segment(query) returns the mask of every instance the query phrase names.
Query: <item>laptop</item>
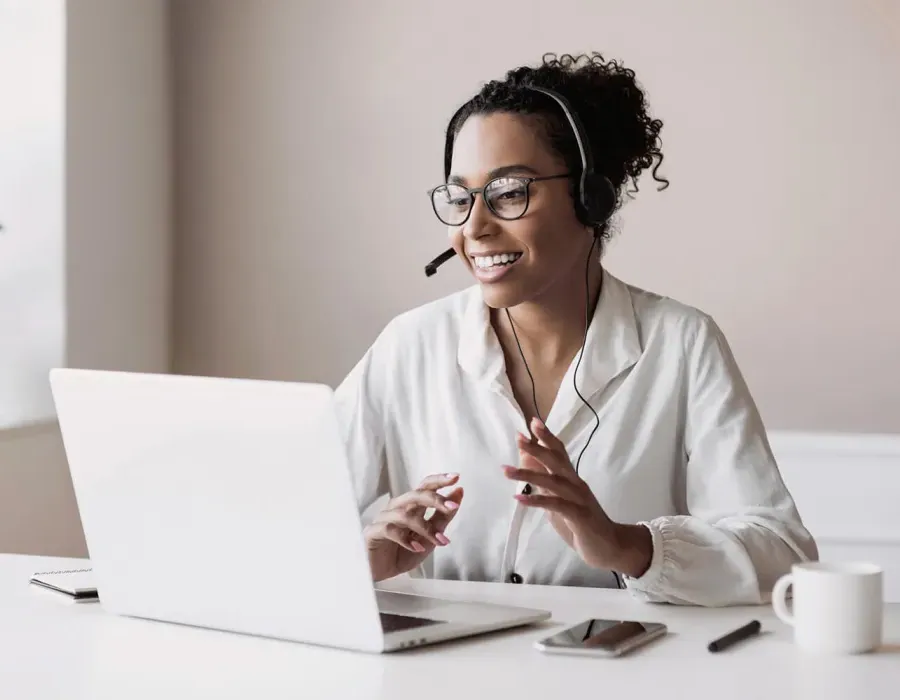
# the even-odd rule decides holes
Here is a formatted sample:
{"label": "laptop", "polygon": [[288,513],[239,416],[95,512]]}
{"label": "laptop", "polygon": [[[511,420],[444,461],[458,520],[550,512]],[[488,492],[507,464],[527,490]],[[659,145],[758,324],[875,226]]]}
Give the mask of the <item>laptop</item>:
{"label": "laptop", "polygon": [[371,577],[359,514],[331,388],[317,384],[55,368],[50,374],[51,388],[101,605],[110,613],[367,652],[386,652],[535,623],[551,617],[547,611],[487,604],[449,601],[376,589]]}

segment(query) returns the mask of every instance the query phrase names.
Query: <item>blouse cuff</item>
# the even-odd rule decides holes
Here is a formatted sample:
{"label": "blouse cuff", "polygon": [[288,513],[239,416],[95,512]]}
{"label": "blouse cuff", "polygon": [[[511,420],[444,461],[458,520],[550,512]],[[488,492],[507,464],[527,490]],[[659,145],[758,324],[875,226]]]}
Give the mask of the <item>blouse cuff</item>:
{"label": "blouse cuff", "polygon": [[652,521],[641,521],[636,524],[646,527],[651,535],[653,552],[650,564],[646,571],[639,577],[623,576],[628,589],[638,592],[652,593],[663,588],[672,565],[668,540],[673,537],[672,526],[663,519]]}

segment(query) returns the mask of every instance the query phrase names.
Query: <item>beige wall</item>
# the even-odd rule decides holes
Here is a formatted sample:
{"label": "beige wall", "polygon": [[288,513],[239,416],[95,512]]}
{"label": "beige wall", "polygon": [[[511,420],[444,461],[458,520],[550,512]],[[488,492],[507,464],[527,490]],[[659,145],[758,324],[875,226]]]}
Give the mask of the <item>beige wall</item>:
{"label": "beige wall", "polygon": [[55,423],[47,423],[0,431],[0,553],[24,553],[57,556],[86,556],[87,550],[58,427]]}
{"label": "beige wall", "polygon": [[[164,0],[66,0],[66,66],[65,229],[66,257],[66,363],[71,366],[148,371],[167,371],[170,365],[171,175],[170,152],[171,128],[168,2]],[[83,556],[86,551],[58,425],[49,422],[0,432],[0,551]]]}
{"label": "beige wall", "polygon": [[664,120],[665,172],[673,185],[662,194],[649,185],[623,212],[620,236],[608,252],[609,269],[628,280],[700,306],[714,315],[728,334],[771,428],[900,432],[900,276],[900,217],[895,201],[896,164],[900,161],[900,46],[896,5],[887,0],[649,1],[583,0],[486,2],[458,0],[452,4],[409,1],[300,3],[289,0],[196,0],[175,6],[177,168],[178,184],[175,367],[185,372],[338,382],[391,315],[470,283],[453,262],[428,281],[421,266],[445,247],[444,229],[434,220],[423,193],[441,177],[442,130],[452,110],[485,80],[549,51],[599,50],[624,59],[644,82],[657,115]]}
{"label": "beige wall", "polygon": [[172,189],[169,16],[167,0],[67,0],[66,143],[66,251],[67,365],[80,367],[146,371],[166,371],[170,368]]}

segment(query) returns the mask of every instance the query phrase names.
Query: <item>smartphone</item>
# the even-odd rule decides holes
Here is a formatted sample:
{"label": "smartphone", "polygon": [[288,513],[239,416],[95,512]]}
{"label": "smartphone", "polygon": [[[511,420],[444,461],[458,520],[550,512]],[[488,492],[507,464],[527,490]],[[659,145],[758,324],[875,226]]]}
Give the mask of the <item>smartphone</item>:
{"label": "smartphone", "polygon": [[668,633],[665,624],[623,620],[589,619],[536,642],[535,646],[541,651],[548,653],[558,653],[610,657],[619,656]]}

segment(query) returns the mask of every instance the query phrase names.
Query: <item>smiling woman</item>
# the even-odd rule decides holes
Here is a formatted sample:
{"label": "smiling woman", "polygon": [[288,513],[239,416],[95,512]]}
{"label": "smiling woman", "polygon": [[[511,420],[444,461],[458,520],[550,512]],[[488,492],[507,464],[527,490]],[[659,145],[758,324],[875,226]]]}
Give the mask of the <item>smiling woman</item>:
{"label": "smiling woman", "polygon": [[487,84],[452,116],[446,132],[445,181],[429,191],[434,213],[447,228],[454,251],[477,285],[402,315],[390,323],[337,391],[360,509],[366,510],[385,493],[391,499],[367,521],[365,532],[373,577],[380,580],[408,571],[431,577],[570,585],[625,586],[643,600],[708,605],[767,602],[773,583],[797,561],[817,558],[817,549],[783,483],[753,399],[717,324],[702,311],[622,282],[605,270],[600,258],[612,215],[648,168],[661,186],[661,122],[653,117],[631,69],[597,55],[546,57],[538,67],[520,67]]}

